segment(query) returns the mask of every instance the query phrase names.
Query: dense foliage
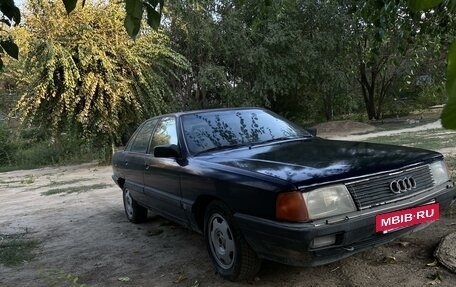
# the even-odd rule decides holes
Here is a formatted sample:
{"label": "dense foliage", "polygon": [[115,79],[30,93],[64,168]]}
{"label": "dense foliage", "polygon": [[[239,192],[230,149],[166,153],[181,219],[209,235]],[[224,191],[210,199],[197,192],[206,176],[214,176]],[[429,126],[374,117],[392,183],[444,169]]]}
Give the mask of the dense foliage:
{"label": "dense foliage", "polygon": [[192,69],[183,74],[174,91],[183,107],[200,107],[248,104],[264,105],[294,118],[313,121],[328,120],[365,110],[368,119],[380,119],[387,115],[400,114],[425,105],[445,103],[445,95],[441,89],[444,78],[445,49],[450,41],[453,19],[447,14],[438,11],[412,12],[405,1],[381,1],[377,0],[361,1],[306,1],[284,0],[274,1],[232,0],[212,1],[208,0],[192,1],[168,0],[166,4],[164,28],[173,40],[173,48],[191,61]]}
{"label": "dense foliage", "polygon": [[167,37],[161,33],[146,30],[143,36],[134,43],[125,33],[121,22],[124,16],[123,8],[113,3],[91,2],[67,16],[62,4],[34,0],[29,2],[28,10],[24,15],[25,26],[20,29],[29,34],[28,53],[23,55],[26,59],[23,63],[25,72],[21,75],[19,88],[22,92],[15,111],[22,120],[34,125],[49,127],[54,138],[58,139],[62,132],[70,130],[79,133],[82,137],[105,144],[114,143],[130,124],[135,125],[140,121],[153,115],[166,111],[166,101],[170,93],[167,81],[177,69],[186,67],[187,63],[185,59],[170,49]]}
{"label": "dense foliage", "polygon": [[[351,46],[353,50],[354,62],[356,69],[357,79],[361,87],[362,96],[369,119],[381,119],[383,115],[384,102],[393,97],[399,98],[405,96],[402,92],[412,89],[416,86],[426,84],[426,78],[434,80],[429,73],[433,71],[432,67],[428,61],[435,58],[443,60],[441,52],[442,43],[442,37],[429,28],[432,21],[441,20],[439,15],[435,13],[426,13],[420,14],[410,11],[404,1],[385,1],[370,0],[366,1],[345,1],[351,15],[352,23],[351,30]],[[417,71],[421,74],[413,73],[426,64],[426,70]],[[407,96],[413,98],[413,94]]]}

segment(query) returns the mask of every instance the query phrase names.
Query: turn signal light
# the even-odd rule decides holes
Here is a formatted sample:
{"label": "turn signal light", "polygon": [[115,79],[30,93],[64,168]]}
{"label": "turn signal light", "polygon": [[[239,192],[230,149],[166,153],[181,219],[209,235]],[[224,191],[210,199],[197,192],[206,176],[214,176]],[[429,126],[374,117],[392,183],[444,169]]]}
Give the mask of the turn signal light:
{"label": "turn signal light", "polygon": [[307,221],[309,217],[308,214],[307,208],[304,201],[303,196],[301,192],[286,192],[284,193],[279,193],[277,197],[276,206],[276,218],[279,220],[295,222],[303,222]]}

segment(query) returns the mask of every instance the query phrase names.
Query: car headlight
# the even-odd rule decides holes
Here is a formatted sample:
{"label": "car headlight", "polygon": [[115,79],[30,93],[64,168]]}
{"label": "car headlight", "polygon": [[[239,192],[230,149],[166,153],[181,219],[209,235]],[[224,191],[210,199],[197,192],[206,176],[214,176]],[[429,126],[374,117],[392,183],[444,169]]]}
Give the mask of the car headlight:
{"label": "car headlight", "polygon": [[306,205],[308,214],[308,218],[313,220],[327,217],[339,215],[351,212],[356,211],[356,207],[352,198],[350,194],[345,185],[334,185],[312,190],[312,191],[303,193],[303,197]]}
{"label": "car headlight", "polygon": [[448,170],[444,162],[442,161],[438,161],[429,165],[434,182],[435,186],[446,182],[450,180],[450,178]]}

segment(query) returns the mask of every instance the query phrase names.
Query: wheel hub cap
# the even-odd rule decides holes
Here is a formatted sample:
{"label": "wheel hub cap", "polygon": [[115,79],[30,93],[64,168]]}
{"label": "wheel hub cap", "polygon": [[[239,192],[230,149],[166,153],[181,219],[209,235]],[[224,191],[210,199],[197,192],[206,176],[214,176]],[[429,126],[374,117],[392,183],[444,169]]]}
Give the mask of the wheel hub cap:
{"label": "wheel hub cap", "polygon": [[212,253],[218,265],[224,269],[228,269],[232,267],[235,257],[235,245],[233,236],[230,228],[226,220],[221,215],[216,213],[212,215],[209,221],[209,230],[208,234],[210,247]]}
{"label": "wheel hub cap", "polygon": [[126,189],[125,196],[125,208],[127,213],[130,218],[133,216],[133,202],[130,192],[127,190]]}

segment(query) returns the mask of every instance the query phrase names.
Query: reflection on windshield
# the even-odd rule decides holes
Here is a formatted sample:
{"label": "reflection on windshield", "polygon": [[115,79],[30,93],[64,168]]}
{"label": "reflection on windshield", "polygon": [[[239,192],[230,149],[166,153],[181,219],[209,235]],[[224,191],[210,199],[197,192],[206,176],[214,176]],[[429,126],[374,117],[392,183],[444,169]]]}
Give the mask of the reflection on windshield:
{"label": "reflection on windshield", "polygon": [[271,112],[260,110],[234,110],[229,111],[213,111],[191,114],[183,116],[183,126],[187,144],[192,153],[199,153],[214,149],[240,146],[241,145],[248,145],[281,139],[286,138],[296,138],[310,136],[306,131],[283,119]]}

